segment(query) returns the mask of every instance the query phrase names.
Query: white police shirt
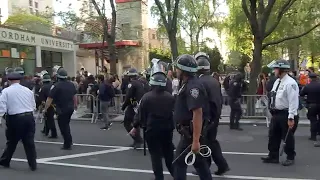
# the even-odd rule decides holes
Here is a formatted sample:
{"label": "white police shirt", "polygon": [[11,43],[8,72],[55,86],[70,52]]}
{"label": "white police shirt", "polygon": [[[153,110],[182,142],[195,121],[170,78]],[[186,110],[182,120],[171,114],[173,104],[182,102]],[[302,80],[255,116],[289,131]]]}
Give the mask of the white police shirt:
{"label": "white police shirt", "polygon": [[1,116],[7,113],[8,115],[12,115],[19,114],[27,112],[32,112],[36,109],[36,105],[35,101],[34,94],[31,90],[23,86],[18,83],[14,83],[7,88],[3,89],[0,98],[0,114]]}
{"label": "white police shirt", "polygon": [[297,82],[291,77],[287,74],[282,78],[283,79],[278,78],[273,85],[272,91],[275,92],[277,87],[279,83],[279,81],[281,81],[278,89],[276,93],[275,105],[275,109],[280,110],[288,109],[289,115],[288,114],[288,119],[292,119],[298,114],[299,100],[299,88]]}

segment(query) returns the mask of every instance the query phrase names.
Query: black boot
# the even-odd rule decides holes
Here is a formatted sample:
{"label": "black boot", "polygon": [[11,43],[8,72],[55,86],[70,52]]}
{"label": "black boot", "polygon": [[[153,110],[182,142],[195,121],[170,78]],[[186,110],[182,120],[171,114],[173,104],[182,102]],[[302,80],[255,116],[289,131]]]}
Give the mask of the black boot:
{"label": "black boot", "polygon": [[262,163],[267,163],[278,164],[279,163],[279,159],[277,158],[273,158],[269,156],[265,157],[263,157],[260,159],[264,162]]}

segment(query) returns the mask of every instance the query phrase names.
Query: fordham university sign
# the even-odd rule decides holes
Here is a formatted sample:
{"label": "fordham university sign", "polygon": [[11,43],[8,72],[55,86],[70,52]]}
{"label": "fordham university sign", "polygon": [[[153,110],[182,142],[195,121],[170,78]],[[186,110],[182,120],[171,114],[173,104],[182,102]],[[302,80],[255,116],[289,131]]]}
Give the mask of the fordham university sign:
{"label": "fordham university sign", "polygon": [[0,43],[3,42],[9,42],[13,43],[29,45],[34,46],[38,46],[56,49],[66,51],[74,51],[73,42],[56,38],[40,35],[35,34],[21,31],[14,30],[6,28],[0,27]]}

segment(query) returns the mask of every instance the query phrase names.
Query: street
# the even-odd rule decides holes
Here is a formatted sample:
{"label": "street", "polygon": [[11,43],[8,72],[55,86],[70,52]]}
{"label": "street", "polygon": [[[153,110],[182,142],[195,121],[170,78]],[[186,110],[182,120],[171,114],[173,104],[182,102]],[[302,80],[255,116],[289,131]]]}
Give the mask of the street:
{"label": "street", "polygon": [[[64,151],[60,150],[62,140],[61,136],[55,141],[48,139],[41,134],[42,124],[37,124],[36,140],[36,144],[38,156],[38,170],[34,172],[30,171],[27,164],[23,146],[19,143],[11,165],[11,169],[0,168],[1,180],[19,180],[23,179],[28,180],[40,179],[53,180],[68,180],[72,179],[83,180],[91,179],[98,180],[130,180],[134,179],[145,180],[149,180],[153,178],[152,170],[149,155],[145,157],[142,150],[134,150],[128,147],[131,142],[131,140],[120,123],[114,123],[113,127],[108,131],[99,130],[100,124],[90,124],[86,122],[73,121],[71,125],[74,143],[73,151]],[[319,149],[313,147],[313,143],[307,140],[309,135],[309,127],[299,127],[296,133],[296,147],[297,153],[295,166],[285,167],[278,165],[261,163],[260,157],[267,155],[267,128],[263,126],[256,126],[246,125],[243,132],[235,131],[230,131],[227,126],[220,126],[218,138],[220,141],[222,149],[231,169],[224,177],[214,177],[214,179],[233,179],[244,180],[248,179],[257,180],[286,180],[309,179],[320,179],[319,169],[320,165]],[[5,144],[4,127],[0,129],[0,148],[4,148]],[[199,178],[189,173],[188,180],[194,180]],[[211,168],[212,173],[217,169],[214,163]],[[175,144],[177,144],[179,137],[177,134],[174,139]],[[172,180],[171,176],[167,175],[165,179]],[[192,171],[194,167],[189,167],[188,172]],[[164,165],[165,173],[168,174]]]}

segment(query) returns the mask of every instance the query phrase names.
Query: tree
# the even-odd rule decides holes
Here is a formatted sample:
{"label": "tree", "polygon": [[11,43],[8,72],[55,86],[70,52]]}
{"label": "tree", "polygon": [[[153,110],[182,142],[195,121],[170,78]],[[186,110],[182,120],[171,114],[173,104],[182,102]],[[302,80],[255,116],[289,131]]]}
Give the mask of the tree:
{"label": "tree", "polygon": [[153,58],[160,59],[160,60],[168,63],[172,63],[171,56],[171,54],[169,50],[164,50],[156,48],[152,48],[151,50],[150,48],[149,54],[149,58],[150,62]]}
{"label": "tree", "polygon": [[[203,1],[195,0],[183,0],[180,4],[180,8],[181,8],[178,19],[179,23],[179,24],[187,34],[189,36],[190,44],[190,49],[191,53],[194,53],[195,51],[199,51],[200,45],[200,34],[203,30],[205,28],[209,27],[209,25],[212,25],[214,21],[214,17],[216,10],[218,6],[216,0],[201,0]],[[213,5],[213,9],[211,6],[209,5]]]}
{"label": "tree", "polygon": [[210,68],[212,72],[219,72],[219,68],[221,63],[222,63],[223,59],[220,53],[218,48],[217,47],[211,48],[207,47],[209,46],[203,46],[205,47],[201,48],[201,51],[204,52],[209,55],[210,61]]}
{"label": "tree", "polygon": [[[262,63],[262,51],[269,46],[274,45],[290,40],[299,38],[309,33],[320,25],[320,23],[313,24],[311,28],[295,35],[285,37],[275,40],[271,40],[269,41],[268,37],[274,32],[280,23],[285,14],[288,13],[293,6],[299,7],[303,1],[291,0],[283,0],[279,1],[273,0],[269,0],[268,3],[263,0],[242,0],[241,4],[243,11],[247,18],[253,37],[253,52],[252,71],[250,75],[250,80],[249,93],[253,94],[256,90],[257,83],[256,79],[258,75],[261,71]],[[314,5],[319,4],[316,0]],[[308,2],[311,3],[311,0]],[[275,16],[272,15],[275,14]]]}
{"label": "tree", "polygon": [[180,0],[165,0],[165,3],[163,3],[159,0],[155,0],[155,3],[159,11],[159,16],[166,30],[170,43],[171,51],[173,59],[176,59],[178,56],[177,36],[177,29],[178,31],[177,25],[177,21],[179,10],[179,6]]}
{"label": "tree", "polygon": [[84,23],[84,19],[80,18],[75,12],[75,11],[71,9],[71,4],[69,4],[68,11],[61,11],[55,14],[56,16],[60,17],[61,21],[64,28],[71,28],[73,30],[80,30],[81,25]]}
{"label": "tree", "polygon": [[[102,48],[101,51],[102,51],[101,56],[102,54],[102,62],[104,59],[104,53],[103,49],[105,41],[107,42],[108,46],[108,50],[110,66],[110,73],[112,74],[116,74],[116,59],[117,61],[116,52],[115,42],[116,34],[116,11],[115,4],[114,0],[110,0],[111,12],[111,20],[107,18],[106,13],[106,5],[105,7],[106,1],[102,0],[102,2],[98,4],[96,0],[91,0],[91,2],[94,6],[94,7],[97,12],[98,13],[100,22],[103,24]],[[98,5],[101,4],[101,6]],[[108,22],[112,21],[111,22],[111,23]]]}
{"label": "tree", "polygon": [[28,13],[24,11],[19,11],[19,13],[14,14],[8,17],[8,18],[4,23],[4,25],[17,28],[24,30],[32,31],[37,33],[52,34],[52,24],[48,19]]}

